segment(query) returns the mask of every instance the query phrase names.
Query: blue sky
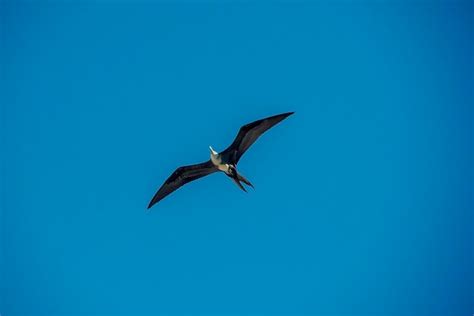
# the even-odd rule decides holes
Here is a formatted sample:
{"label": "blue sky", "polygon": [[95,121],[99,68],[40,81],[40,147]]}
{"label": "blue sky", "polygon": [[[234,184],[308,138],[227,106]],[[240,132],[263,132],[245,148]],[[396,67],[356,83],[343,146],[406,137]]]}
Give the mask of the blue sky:
{"label": "blue sky", "polygon": [[[6,1],[0,3],[1,37],[1,108],[0,311],[1,315],[135,314],[402,315],[468,315],[473,313],[473,131],[474,13],[472,2],[388,1],[249,2],[55,1]],[[180,189],[146,213],[145,208],[158,187],[176,167],[209,159],[209,145],[220,151],[231,142],[242,124],[290,110],[297,113],[264,135],[243,157],[238,168],[257,188],[246,195],[222,174],[215,174]]]}

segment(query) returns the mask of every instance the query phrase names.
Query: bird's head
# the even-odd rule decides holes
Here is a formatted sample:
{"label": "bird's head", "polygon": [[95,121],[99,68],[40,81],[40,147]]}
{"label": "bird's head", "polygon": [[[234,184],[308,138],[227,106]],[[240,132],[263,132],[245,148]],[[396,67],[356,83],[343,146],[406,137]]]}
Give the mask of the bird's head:
{"label": "bird's head", "polygon": [[211,155],[216,156],[219,154],[210,146],[209,145],[209,150],[210,148]]}

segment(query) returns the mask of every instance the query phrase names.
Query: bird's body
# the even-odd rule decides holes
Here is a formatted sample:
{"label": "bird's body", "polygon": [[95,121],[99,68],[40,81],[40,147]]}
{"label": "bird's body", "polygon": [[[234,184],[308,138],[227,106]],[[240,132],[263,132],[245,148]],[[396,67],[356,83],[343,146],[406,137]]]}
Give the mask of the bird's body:
{"label": "bird's body", "polygon": [[229,169],[229,164],[222,161],[222,159],[221,155],[214,150],[210,145],[209,147],[211,152],[210,155],[210,159],[211,161],[219,170],[227,173]]}
{"label": "bird's body", "polygon": [[222,152],[218,153],[210,146],[210,158],[208,161],[198,164],[180,167],[168,178],[155,195],[147,207],[149,208],[174,191],[185,184],[215,172],[223,172],[234,181],[239,188],[246,192],[246,190],[241,182],[252,187],[254,186],[243,176],[238,172],[236,167],[240,159],[247,149],[266,131],[290,115],[295,112],[288,112],[263,119],[250,123],[241,127],[238,134],[231,145]]}

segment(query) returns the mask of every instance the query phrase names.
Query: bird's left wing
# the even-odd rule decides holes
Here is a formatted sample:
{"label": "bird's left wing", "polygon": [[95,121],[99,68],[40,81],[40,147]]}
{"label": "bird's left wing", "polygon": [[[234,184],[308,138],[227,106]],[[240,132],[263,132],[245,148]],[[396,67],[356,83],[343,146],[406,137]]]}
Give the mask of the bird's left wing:
{"label": "bird's left wing", "polygon": [[248,124],[241,127],[236,137],[231,145],[220,154],[227,159],[226,160],[234,164],[237,164],[241,157],[252,144],[264,133],[269,129],[281,121],[294,113],[295,112],[289,112],[277,115],[276,115],[259,120]]}
{"label": "bird's left wing", "polygon": [[218,170],[210,160],[203,163],[193,165],[178,167],[172,174],[165,182],[160,188],[148,205],[148,209],[168,195],[182,186],[190,182],[210,174]]}

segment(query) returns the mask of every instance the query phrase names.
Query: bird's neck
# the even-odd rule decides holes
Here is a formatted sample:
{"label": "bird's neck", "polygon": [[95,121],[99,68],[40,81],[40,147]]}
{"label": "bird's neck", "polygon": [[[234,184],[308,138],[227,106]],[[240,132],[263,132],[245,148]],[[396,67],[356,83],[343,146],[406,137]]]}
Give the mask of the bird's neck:
{"label": "bird's neck", "polygon": [[222,163],[222,161],[220,155],[214,150],[210,146],[210,158],[212,162],[214,165],[218,165]]}

